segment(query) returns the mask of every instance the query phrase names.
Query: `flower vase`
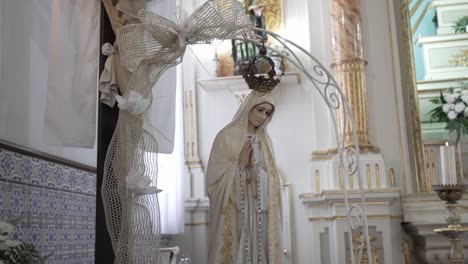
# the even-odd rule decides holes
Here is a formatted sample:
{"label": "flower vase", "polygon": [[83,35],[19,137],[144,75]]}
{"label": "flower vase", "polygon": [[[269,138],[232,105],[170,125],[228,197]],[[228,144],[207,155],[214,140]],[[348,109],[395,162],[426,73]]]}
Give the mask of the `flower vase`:
{"label": "flower vase", "polygon": [[455,147],[455,158],[456,170],[457,182],[460,183],[464,183],[464,175],[463,168],[461,145],[460,135],[458,135],[456,131],[450,131],[449,134],[449,144]]}

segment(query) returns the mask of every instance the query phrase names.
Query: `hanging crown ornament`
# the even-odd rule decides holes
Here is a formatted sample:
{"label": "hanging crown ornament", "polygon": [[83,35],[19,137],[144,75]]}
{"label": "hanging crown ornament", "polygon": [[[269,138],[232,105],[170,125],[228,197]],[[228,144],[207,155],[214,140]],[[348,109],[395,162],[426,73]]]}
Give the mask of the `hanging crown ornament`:
{"label": "hanging crown ornament", "polygon": [[[243,77],[247,84],[250,89],[261,92],[266,93],[272,91],[280,82],[281,77],[284,75],[284,70],[278,78],[275,78],[276,74],[274,61],[267,55],[267,50],[263,43],[262,47],[259,50],[259,56],[252,58],[249,63],[247,68],[243,72]],[[263,59],[267,61],[271,69],[266,73],[269,76],[267,77],[262,74],[258,74],[257,59]]]}

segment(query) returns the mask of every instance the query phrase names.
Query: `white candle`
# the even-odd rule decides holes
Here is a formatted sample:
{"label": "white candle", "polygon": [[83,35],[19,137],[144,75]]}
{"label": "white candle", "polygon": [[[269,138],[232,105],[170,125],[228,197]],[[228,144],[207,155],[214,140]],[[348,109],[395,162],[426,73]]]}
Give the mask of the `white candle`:
{"label": "white candle", "polygon": [[447,141],[445,145],[440,147],[441,167],[441,178],[442,184],[456,184],[457,182],[456,167],[455,150],[454,146],[449,146]]}

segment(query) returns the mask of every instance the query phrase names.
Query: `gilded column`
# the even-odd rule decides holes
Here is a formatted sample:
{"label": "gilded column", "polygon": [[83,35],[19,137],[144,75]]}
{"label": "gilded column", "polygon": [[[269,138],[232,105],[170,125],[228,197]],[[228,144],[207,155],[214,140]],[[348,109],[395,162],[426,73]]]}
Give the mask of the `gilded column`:
{"label": "gilded column", "polygon": [[[360,0],[331,0],[331,12],[332,58],[333,62],[331,66],[336,80],[342,89],[348,99],[355,121],[358,140],[361,150],[370,151],[374,151],[378,149],[371,145],[369,133],[368,120],[368,109],[366,79],[366,69],[367,61],[364,60],[363,53],[360,10]],[[346,130],[345,145],[348,146],[354,144],[351,125],[348,125]],[[343,116],[338,115],[338,128],[341,134],[343,130],[342,123]]]}

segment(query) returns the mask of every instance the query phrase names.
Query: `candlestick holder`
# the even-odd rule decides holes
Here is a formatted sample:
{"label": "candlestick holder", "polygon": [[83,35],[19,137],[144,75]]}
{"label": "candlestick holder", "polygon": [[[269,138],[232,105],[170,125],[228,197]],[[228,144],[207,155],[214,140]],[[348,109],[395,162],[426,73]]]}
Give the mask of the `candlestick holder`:
{"label": "candlestick holder", "polygon": [[446,202],[445,206],[448,212],[448,216],[446,217],[446,221],[449,227],[434,229],[434,232],[438,233],[448,238],[450,242],[451,246],[451,263],[464,263],[463,241],[466,233],[468,233],[468,227],[464,227],[460,225],[460,205],[456,202],[462,198],[464,192],[467,186],[463,184],[439,184],[435,185],[432,185],[434,191],[436,191],[440,199]]}

